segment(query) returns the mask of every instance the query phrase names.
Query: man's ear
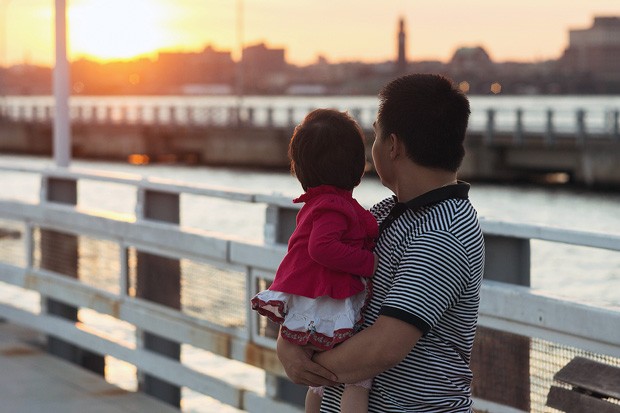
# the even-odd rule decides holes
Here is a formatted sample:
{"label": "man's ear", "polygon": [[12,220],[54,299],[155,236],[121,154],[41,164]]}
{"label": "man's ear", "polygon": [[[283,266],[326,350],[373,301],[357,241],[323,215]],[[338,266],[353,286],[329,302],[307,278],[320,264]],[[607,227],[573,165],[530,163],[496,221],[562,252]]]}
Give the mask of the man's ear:
{"label": "man's ear", "polygon": [[402,145],[402,143],[395,133],[393,133],[389,135],[390,152],[390,158],[393,160],[397,159],[401,154],[403,150]]}

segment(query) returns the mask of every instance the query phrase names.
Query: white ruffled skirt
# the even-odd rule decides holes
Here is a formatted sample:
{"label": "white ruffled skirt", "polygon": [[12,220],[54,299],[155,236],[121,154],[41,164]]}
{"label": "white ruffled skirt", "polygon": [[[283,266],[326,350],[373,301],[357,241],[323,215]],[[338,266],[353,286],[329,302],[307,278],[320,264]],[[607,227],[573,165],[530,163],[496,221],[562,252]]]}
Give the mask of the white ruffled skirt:
{"label": "white ruffled skirt", "polygon": [[260,291],[251,301],[252,309],[282,326],[280,333],[283,338],[298,345],[311,344],[323,350],[327,350],[349,338],[359,330],[363,323],[362,314],[370,296],[370,283],[365,283],[366,287],[363,291],[351,297],[343,299],[336,299],[326,296],[311,298],[270,290]]}

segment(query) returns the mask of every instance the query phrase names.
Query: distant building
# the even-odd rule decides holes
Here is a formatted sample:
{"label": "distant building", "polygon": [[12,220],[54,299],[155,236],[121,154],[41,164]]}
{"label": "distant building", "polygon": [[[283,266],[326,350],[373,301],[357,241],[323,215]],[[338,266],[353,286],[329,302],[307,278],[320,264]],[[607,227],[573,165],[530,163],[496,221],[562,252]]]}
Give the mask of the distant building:
{"label": "distant building", "polygon": [[204,76],[210,81],[207,83],[228,83],[231,79],[231,73],[233,72],[235,64],[232,59],[230,51],[221,51],[215,50],[210,44],[202,50],[202,52],[197,55],[197,63],[200,68],[205,71]]}
{"label": "distant building", "polygon": [[570,72],[579,73],[590,73],[599,78],[611,80],[620,80],[620,17],[595,17],[592,27],[585,29],[574,29],[569,31],[569,44],[561,60],[562,66]]}
{"label": "distant building", "polygon": [[218,51],[209,45],[200,52],[196,53],[172,52],[159,52],[157,62],[160,78],[175,88],[182,88],[188,85],[193,85],[232,84],[234,77],[234,69],[235,65],[232,59],[230,51]]}
{"label": "distant building", "polygon": [[406,46],[406,40],[405,25],[404,18],[401,17],[399,20],[399,29],[397,37],[397,52],[396,71],[400,73],[404,73],[407,69]]}
{"label": "distant building", "polygon": [[462,47],[456,50],[449,64],[452,71],[459,73],[475,73],[486,72],[492,67],[493,63],[485,49],[479,46],[475,47]]}
{"label": "distant building", "polygon": [[261,91],[283,83],[283,76],[287,68],[287,64],[285,58],[285,49],[281,48],[268,48],[263,42],[252,46],[244,47],[242,55],[243,81],[246,87],[253,91]]}

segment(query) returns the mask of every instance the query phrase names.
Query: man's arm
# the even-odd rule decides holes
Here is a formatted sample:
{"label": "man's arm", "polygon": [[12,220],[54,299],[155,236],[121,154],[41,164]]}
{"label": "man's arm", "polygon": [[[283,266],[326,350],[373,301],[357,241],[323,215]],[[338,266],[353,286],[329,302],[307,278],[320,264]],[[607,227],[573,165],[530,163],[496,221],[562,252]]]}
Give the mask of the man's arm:
{"label": "man's arm", "polygon": [[403,360],[415,345],[422,335],[421,331],[413,325],[393,317],[385,316],[379,316],[374,324],[328,352],[317,353],[313,358],[316,362],[335,374],[338,378],[337,382],[352,383],[373,377],[395,366]]}
{"label": "man's arm", "polygon": [[331,385],[334,381],[348,383],[353,383],[370,378],[396,365],[406,357],[422,335],[421,331],[413,325],[389,316],[380,316],[373,325],[362,331],[333,349],[325,352],[315,353],[311,360],[301,348],[296,350],[288,346],[296,346],[282,339],[278,339],[278,355],[290,379],[295,383],[313,385]]}

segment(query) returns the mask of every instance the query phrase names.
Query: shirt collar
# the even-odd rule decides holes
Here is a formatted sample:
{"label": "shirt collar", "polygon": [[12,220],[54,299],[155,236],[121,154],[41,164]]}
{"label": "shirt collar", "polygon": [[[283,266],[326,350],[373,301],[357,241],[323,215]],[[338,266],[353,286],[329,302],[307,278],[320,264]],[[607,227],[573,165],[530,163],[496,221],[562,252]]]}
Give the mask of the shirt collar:
{"label": "shirt collar", "polygon": [[[468,199],[468,194],[470,187],[469,183],[462,181],[457,181],[457,183],[444,186],[434,189],[419,196],[403,204],[405,205],[407,209],[417,210],[425,206],[431,205],[448,199]],[[399,204],[399,203],[394,195],[395,204]]]}
{"label": "shirt collar", "polygon": [[386,229],[407,210],[417,211],[424,207],[432,205],[448,199],[468,199],[468,194],[470,187],[469,183],[462,181],[457,181],[457,183],[440,187],[425,193],[405,203],[398,202],[396,196],[393,197],[395,203],[387,217],[381,223],[379,232],[381,233]]}

